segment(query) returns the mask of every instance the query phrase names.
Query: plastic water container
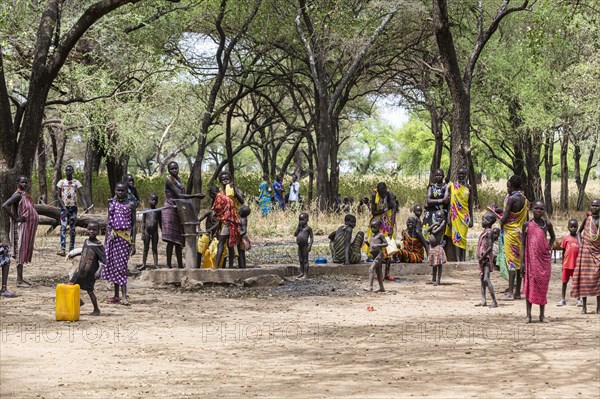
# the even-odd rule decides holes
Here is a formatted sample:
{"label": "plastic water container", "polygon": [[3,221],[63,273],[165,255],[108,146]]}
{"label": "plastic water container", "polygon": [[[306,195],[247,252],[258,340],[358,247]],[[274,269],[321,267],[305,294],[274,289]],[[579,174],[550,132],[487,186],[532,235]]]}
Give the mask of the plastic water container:
{"label": "plastic water container", "polygon": [[327,263],[327,259],[322,257],[319,257],[315,259],[314,263],[317,264],[325,264]]}
{"label": "plastic water container", "polygon": [[210,242],[210,236],[207,234],[202,234],[197,240],[197,253],[202,254],[208,249]]}
{"label": "plastic water container", "polygon": [[80,286],[77,284],[72,285],[64,284],[58,284],[56,287],[56,321],[78,321],[80,316]]}

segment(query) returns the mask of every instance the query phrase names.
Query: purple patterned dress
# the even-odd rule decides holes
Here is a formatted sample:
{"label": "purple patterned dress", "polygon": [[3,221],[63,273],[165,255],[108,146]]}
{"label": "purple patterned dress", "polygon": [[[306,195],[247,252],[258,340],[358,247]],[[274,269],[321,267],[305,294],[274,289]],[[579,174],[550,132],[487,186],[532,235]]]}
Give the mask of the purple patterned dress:
{"label": "purple patterned dress", "polygon": [[107,229],[105,245],[106,251],[106,265],[102,270],[101,275],[103,279],[119,285],[127,285],[127,267],[130,251],[130,242],[116,234],[113,230],[124,230],[130,232],[132,227],[131,222],[131,214],[132,210],[128,205],[119,202],[114,198],[109,200],[108,217]]}

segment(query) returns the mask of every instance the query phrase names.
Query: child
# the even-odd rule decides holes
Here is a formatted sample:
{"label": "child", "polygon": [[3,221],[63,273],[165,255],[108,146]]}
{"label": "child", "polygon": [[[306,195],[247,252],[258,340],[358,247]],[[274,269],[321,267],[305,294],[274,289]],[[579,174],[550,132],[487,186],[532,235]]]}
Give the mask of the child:
{"label": "child", "polygon": [[158,269],[158,255],[157,248],[159,235],[158,230],[162,225],[161,220],[161,212],[157,211],[150,211],[155,209],[158,202],[158,196],[154,193],[152,193],[149,198],[150,212],[143,213],[142,220],[142,238],[144,246],[143,251],[142,265],[137,270],[143,270],[147,268],[146,263],[148,254],[150,247],[150,242],[152,245],[152,252],[154,263],[154,269]]}
{"label": "child", "polygon": [[[106,266],[102,268],[101,275],[103,279],[114,283],[114,288],[115,296],[107,298],[109,303],[121,303],[122,305],[129,306],[126,289],[127,281],[127,264],[130,256],[135,255],[135,237],[136,231],[135,210],[135,206],[127,200],[127,183],[121,181],[116,184],[115,191],[115,196],[109,200],[107,229],[105,245],[106,249]],[[119,287],[121,287],[123,297],[119,297]]]}
{"label": "child", "polygon": [[578,222],[575,218],[568,221],[568,229],[571,234],[563,238],[561,246],[564,252],[562,262],[562,296],[557,306],[566,306],[566,301],[565,297],[568,282],[573,275],[579,251],[578,237],[577,236]]}
{"label": "child", "polygon": [[308,226],[309,215],[304,212],[299,215],[299,222],[296,230],[294,234],[298,246],[298,250],[300,267],[300,273],[298,278],[308,277],[308,272],[309,266],[308,259],[308,255],[312,247],[314,239],[312,228]]}
{"label": "child", "polygon": [[361,249],[364,239],[364,232],[358,231],[355,236],[354,240],[352,240],[352,236],[353,230],[356,226],[356,217],[351,214],[347,214],[344,219],[344,225],[340,226],[336,231],[331,233],[328,237],[330,240],[330,248],[332,255],[333,263],[342,263],[345,265],[361,263]]}
{"label": "child", "polygon": [[479,260],[479,268],[481,284],[481,290],[482,298],[480,306],[487,306],[486,295],[486,288],[488,289],[492,300],[491,308],[497,308],[497,303],[493,287],[490,278],[490,274],[493,270],[494,265],[493,252],[493,244],[498,238],[500,233],[500,229],[492,229],[492,225],[496,222],[496,217],[493,213],[489,212],[482,217],[482,224],[483,230],[478,239],[477,252],[477,256]]}
{"label": "child", "polygon": [[133,175],[129,174],[127,176],[127,181],[128,185],[127,190],[127,198],[129,202],[134,204],[136,208],[140,205],[140,200],[137,189],[135,186],[135,180]]}
{"label": "child", "polygon": [[[544,313],[551,273],[551,262],[550,249],[555,239],[552,223],[544,218],[545,210],[545,205],[543,201],[538,200],[533,203],[532,211],[534,217],[529,221],[524,222],[522,229],[524,262],[521,268],[521,272],[523,276],[523,291],[526,301],[526,323],[530,323],[532,319],[531,314],[532,304],[538,304],[540,307],[540,314],[539,318],[540,322],[547,322]],[[549,241],[545,240],[548,232],[550,237]]]}
{"label": "child", "polygon": [[[79,284],[81,289],[87,291],[94,309],[90,316],[100,316],[100,311],[98,305],[96,296],[94,292],[95,281],[100,277],[102,268],[100,264],[106,264],[106,259],[104,247],[97,237],[99,233],[99,225],[95,222],[89,222],[87,228],[88,239],[84,242],[78,269],[69,282],[69,285]],[[84,302],[80,300],[81,306]],[[69,255],[70,258],[76,255]]]}
{"label": "child", "polygon": [[578,231],[578,236],[580,245],[580,249],[578,257],[577,267],[574,273],[571,297],[581,297],[583,302],[582,314],[587,313],[587,297],[596,296],[597,302],[596,313],[600,313],[600,239],[599,235],[600,231],[599,223],[600,219],[600,199],[594,199],[591,204],[591,213],[583,222]]}
{"label": "child", "polygon": [[246,257],[245,252],[250,249],[251,244],[249,239],[247,236],[248,217],[251,212],[250,208],[246,205],[242,205],[239,210],[240,220],[240,241],[238,245],[238,267],[241,269],[246,268]]}
{"label": "child", "polygon": [[413,208],[413,213],[416,219],[416,228],[419,232],[423,232],[423,227],[421,219],[422,213],[423,215],[423,210],[421,206],[417,204]]}
{"label": "child", "polygon": [[446,255],[442,243],[443,236],[446,228],[446,221],[444,217],[445,215],[443,210],[439,210],[435,212],[435,221],[428,229],[430,241],[430,249],[428,257],[429,264],[433,269],[432,273],[433,281],[433,285],[437,286],[441,284],[442,265],[447,262]]}
{"label": "child", "polygon": [[372,236],[369,243],[369,250],[374,259],[369,269],[369,289],[366,291],[373,291],[374,274],[376,273],[379,285],[379,290],[375,292],[385,292],[383,284],[382,269],[382,265],[384,253],[383,249],[388,245],[384,235],[381,231],[381,220],[376,219],[371,222],[371,228]]}
{"label": "child", "polygon": [[2,270],[2,285],[0,291],[0,296],[7,297],[15,297],[15,294],[7,290],[7,283],[10,265],[9,246],[4,243],[2,239],[0,239],[0,266]]}
{"label": "child", "polygon": [[417,218],[414,216],[409,216],[406,223],[407,228],[402,231],[402,236],[403,248],[399,250],[398,255],[399,261],[406,263],[421,263],[423,260],[425,251],[429,252],[428,244],[422,234],[422,230],[418,226]]}

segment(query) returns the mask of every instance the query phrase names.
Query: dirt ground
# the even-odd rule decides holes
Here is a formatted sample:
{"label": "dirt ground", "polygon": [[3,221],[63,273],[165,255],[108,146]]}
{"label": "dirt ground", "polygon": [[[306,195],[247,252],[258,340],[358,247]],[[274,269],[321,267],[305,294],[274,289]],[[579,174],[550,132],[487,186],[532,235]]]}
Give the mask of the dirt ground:
{"label": "dirt ground", "polygon": [[[20,296],[10,299],[0,298],[0,397],[4,398],[215,397],[295,397],[302,398],[329,397],[380,398],[427,397],[470,397],[597,398],[600,394],[600,314],[581,315],[571,299],[567,307],[556,307],[560,294],[560,265],[555,263],[547,310],[551,323],[524,324],[525,301],[502,302],[497,309],[475,307],[479,300],[478,271],[460,271],[444,276],[440,288],[424,284],[429,276],[409,276],[398,282],[386,282],[386,294],[368,294],[361,289],[368,284],[365,277],[335,276],[290,282],[274,288],[205,287],[202,291],[190,293],[174,288],[156,289],[135,278],[129,282],[131,308],[104,302],[110,294],[102,280],[96,284],[102,314],[99,318],[85,315],[91,310],[87,294],[79,323],[54,322],[55,283],[62,282],[71,265],[54,255],[56,242],[40,240],[34,263],[26,267],[25,275],[36,285],[29,289],[14,289],[14,265],[8,285]],[[497,292],[507,285],[496,271],[492,279]]]}

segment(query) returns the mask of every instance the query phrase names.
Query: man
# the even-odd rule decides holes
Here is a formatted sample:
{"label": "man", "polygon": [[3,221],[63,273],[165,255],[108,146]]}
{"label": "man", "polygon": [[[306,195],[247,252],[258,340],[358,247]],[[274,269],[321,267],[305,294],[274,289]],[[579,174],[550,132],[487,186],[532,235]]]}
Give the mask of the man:
{"label": "man", "polygon": [[275,199],[277,203],[280,210],[284,210],[285,208],[285,193],[284,188],[282,182],[282,175],[277,175],[276,178],[275,182],[273,184],[273,188],[275,192]]}
{"label": "man", "polygon": [[76,225],[79,199],[80,197],[85,208],[88,208],[86,201],[81,189],[83,186],[79,180],[73,178],[73,167],[69,164],[65,169],[66,178],[60,180],[57,184],[58,190],[56,198],[60,205],[60,223],[61,227],[60,232],[60,243],[61,249],[57,254],[60,256],[65,256],[66,242],[66,231],[68,227],[70,231],[70,238],[69,251],[73,250],[75,242],[76,230]]}
{"label": "man", "polygon": [[297,181],[298,179],[297,175],[293,175],[292,180],[290,187],[288,204],[289,204],[292,210],[297,210],[299,207],[299,199],[300,183]]}

